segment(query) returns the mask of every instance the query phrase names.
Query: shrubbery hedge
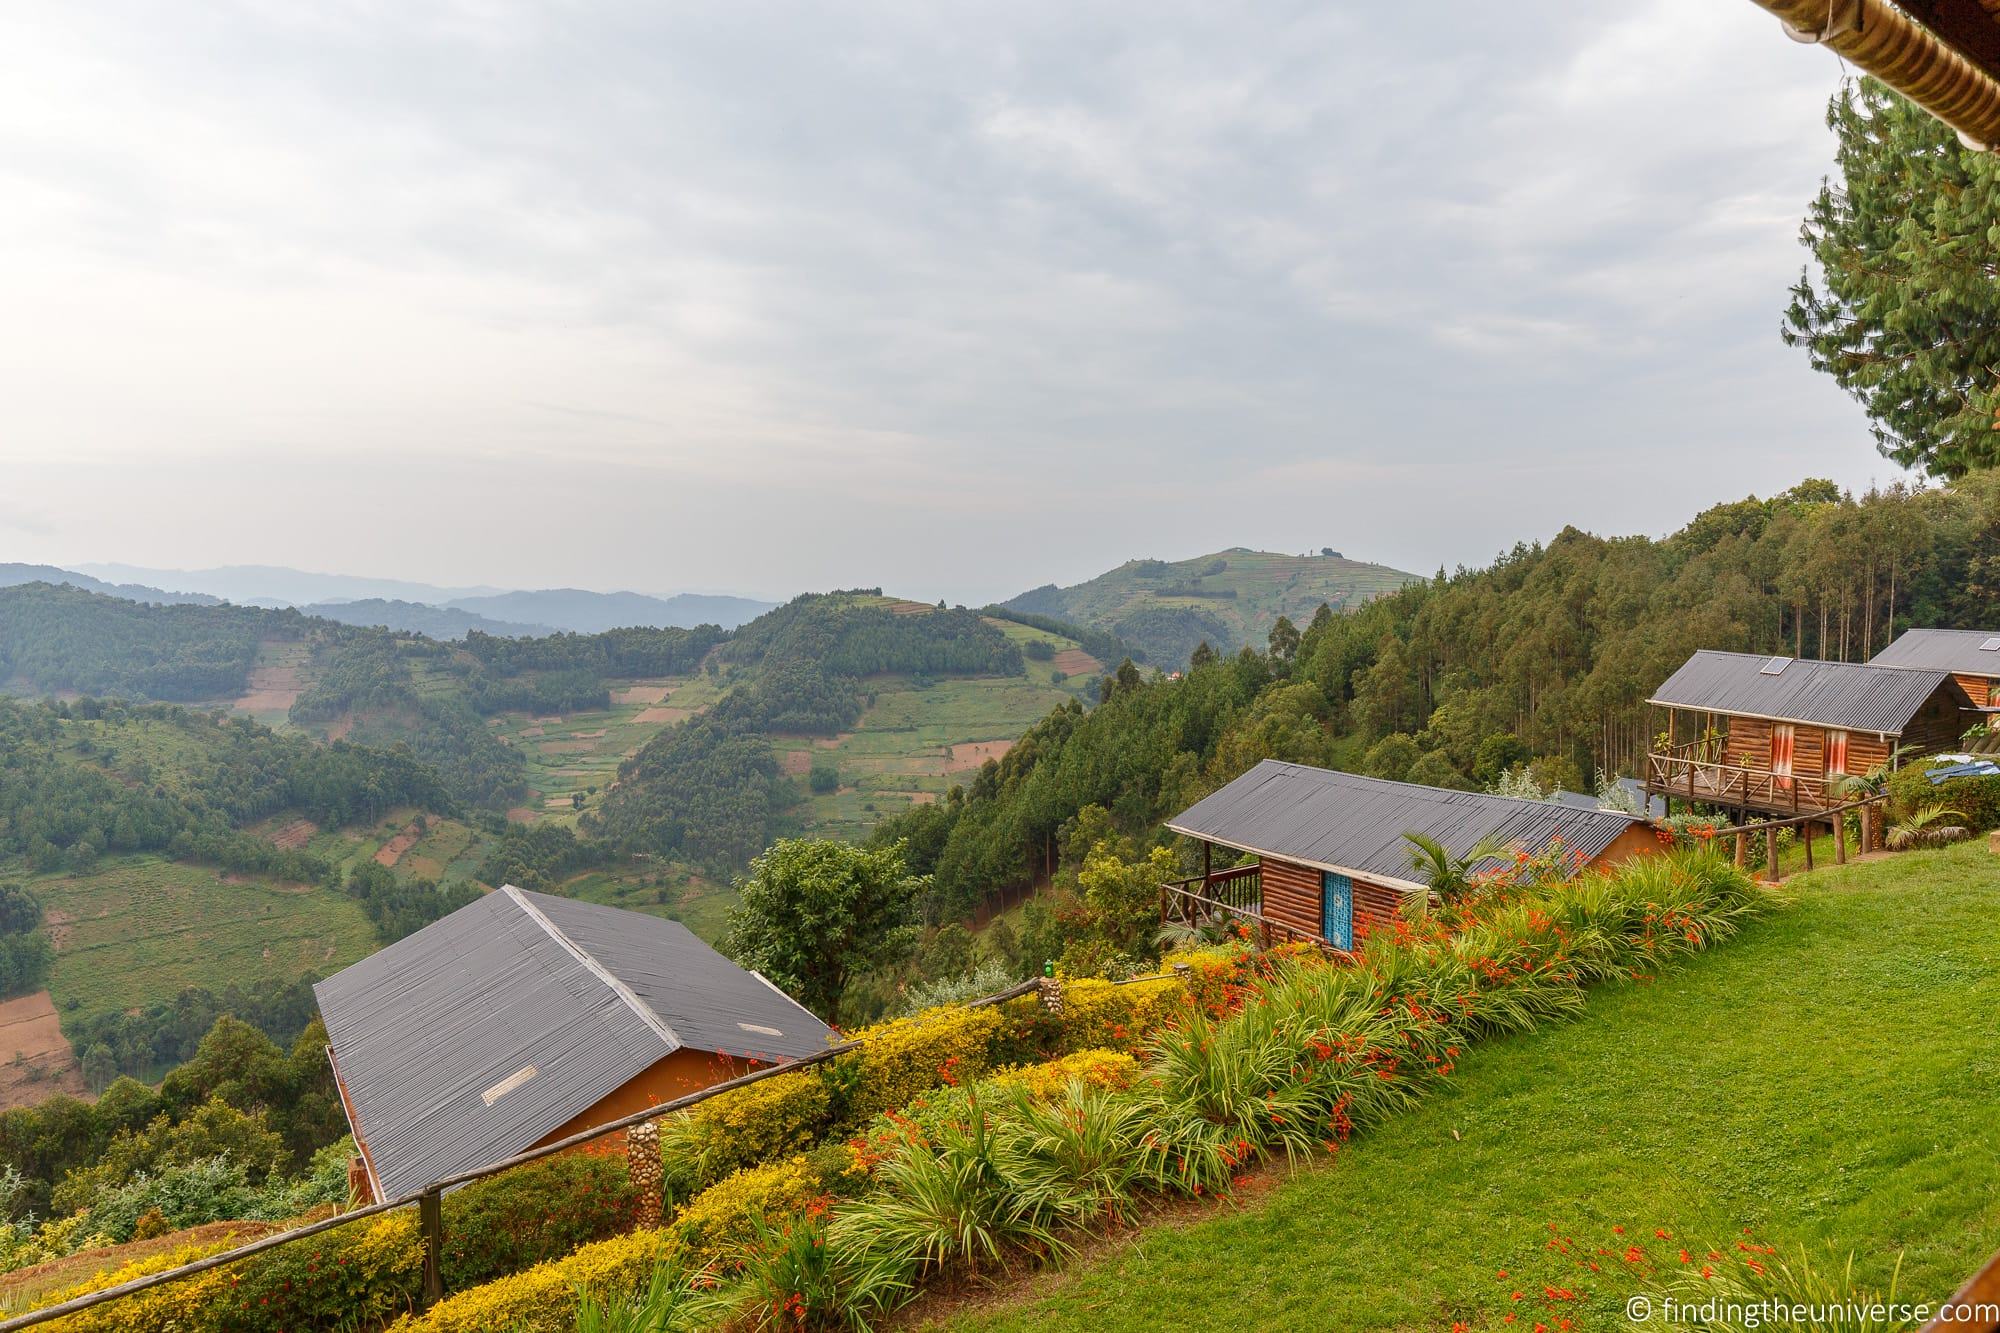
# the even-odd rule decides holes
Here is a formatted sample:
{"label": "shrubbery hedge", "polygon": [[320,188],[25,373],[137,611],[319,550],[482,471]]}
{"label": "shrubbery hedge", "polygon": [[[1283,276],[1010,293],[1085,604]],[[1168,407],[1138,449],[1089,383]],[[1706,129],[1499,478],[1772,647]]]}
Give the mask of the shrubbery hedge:
{"label": "shrubbery hedge", "polygon": [[1904,767],[1891,778],[1889,785],[1892,813],[1900,818],[1928,805],[1941,805],[1961,813],[1965,826],[1979,832],[2000,827],[2000,775],[1950,777],[1937,785],[1930,782],[1921,764]]}

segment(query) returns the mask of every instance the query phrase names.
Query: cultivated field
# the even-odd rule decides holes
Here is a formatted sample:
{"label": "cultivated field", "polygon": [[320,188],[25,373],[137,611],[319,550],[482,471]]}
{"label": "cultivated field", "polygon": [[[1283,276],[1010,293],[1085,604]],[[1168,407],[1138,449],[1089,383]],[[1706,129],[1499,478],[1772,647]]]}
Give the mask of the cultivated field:
{"label": "cultivated field", "polygon": [[780,739],[777,747],[783,769],[804,776],[816,764],[833,766],[840,782],[836,792],[811,796],[804,814],[808,830],[819,836],[860,837],[878,820],[916,803],[939,799],[952,785],[967,782],[987,759],[1000,757],[1027,728],[1073,696],[1067,689],[1048,683],[1047,664],[1031,661],[1027,677],[944,678],[921,688],[904,677],[879,678],[868,683],[875,696],[854,730],[836,737]]}
{"label": "cultivated field", "polygon": [[611,682],[611,708],[554,715],[505,714],[488,720],[496,735],[523,755],[530,794],[511,814],[516,820],[554,819],[569,823],[616,779],[619,764],[660,731],[711,706],[724,691],[705,676]]}
{"label": "cultivated field", "polygon": [[59,1093],[81,1096],[86,1090],[76,1056],[63,1034],[50,992],[44,990],[0,1002],[0,1111],[35,1104]]}
{"label": "cultivated field", "polygon": [[267,882],[143,856],[105,865],[87,876],[47,876],[29,882],[46,907],[45,924],[56,950],[49,989],[59,1012],[107,1013],[172,999],[184,988],[272,978],[291,981],[310,970],[324,975],[373,951],[377,941],[359,906],[337,890]]}

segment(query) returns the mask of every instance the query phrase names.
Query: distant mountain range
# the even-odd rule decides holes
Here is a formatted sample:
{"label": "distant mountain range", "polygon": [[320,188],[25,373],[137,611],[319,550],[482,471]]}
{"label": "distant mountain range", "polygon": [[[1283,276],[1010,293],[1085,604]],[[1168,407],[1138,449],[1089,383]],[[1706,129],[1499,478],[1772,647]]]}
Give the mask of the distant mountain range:
{"label": "distant mountain range", "polygon": [[538,637],[557,632],[550,626],[500,620],[452,607],[443,607],[392,599],[372,598],[361,600],[312,603],[299,608],[304,613],[347,624],[418,633],[438,640],[461,639],[471,630],[502,637]]}
{"label": "distant mountain range", "polygon": [[631,592],[602,593],[575,589],[550,589],[534,591],[515,591],[455,598],[443,604],[449,608],[485,616],[552,626],[577,633],[596,633],[608,629],[638,625],[691,627],[711,623],[731,630],[775,608],[776,604],[733,596],[681,593],[664,599]]}
{"label": "distant mountain range", "polygon": [[732,629],[774,608],[775,603],[725,595],[684,593],[664,598],[624,591],[607,593],[575,589],[509,590],[490,586],[448,587],[401,580],[315,573],[274,566],[236,565],[200,570],[164,570],[118,564],[89,563],[70,571],[50,566],[0,565],[0,585],[34,581],[64,582],[93,591],[145,601],[229,602],[270,607],[289,606],[345,622],[419,631],[435,637],[458,638],[471,628],[494,634],[594,633],[627,626],[688,627],[706,623]]}
{"label": "distant mountain range", "polygon": [[1280,614],[1288,616],[1302,629],[1323,602],[1336,610],[1350,608],[1416,580],[1418,576],[1371,563],[1350,560],[1328,547],[1316,555],[1295,556],[1235,548],[1179,561],[1136,559],[1083,583],[1064,588],[1050,583],[1004,603],[1011,610],[1047,616],[1111,633],[1142,652],[1150,664],[1170,671],[1184,665],[1197,645],[1205,641],[1220,652],[1232,652],[1249,643],[1261,647]]}
{"label": "distant mountain range", "polygon": [[22,563],[0,563],[0,588],[38,582],[74,586],[90,592],[137,601],[161,604],[186,604],[215,605],[223,601],[220,597],[203,593],[176,592],[134,583],[115,583],[54,566]]}

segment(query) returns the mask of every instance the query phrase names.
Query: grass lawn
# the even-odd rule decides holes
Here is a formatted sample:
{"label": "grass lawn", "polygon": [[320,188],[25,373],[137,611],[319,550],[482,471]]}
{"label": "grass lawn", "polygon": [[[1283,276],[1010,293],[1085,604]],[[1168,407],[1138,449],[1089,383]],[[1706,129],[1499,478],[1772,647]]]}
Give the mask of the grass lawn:
{"label": "grass lawn", "polygon": [[45,905],[45,928],[57,944],[49,987],[59,1013],[100,1014],[171,1000],[190,985],[217,989],[231,981],[294,980],[309,969],[325,976],[375,950],[378,941],[359,905],[336,889],[270,883],[148,857],[106,863],[88,876],[35,878],[29,885]]}
{"label": "grass lawn", "polygon": [[1181,1226],[1158,1226],[1067,1274],[1038,1279],[1010,1301],[962,1311],[949,1326],[958,1330],[1365,1329],[1533,1328],[1543,1282],[1592,1290],[1594,1298],[1562,1309],[1580,1329],[1621,1327],[1624,1290],[1611,1258],[1598,1278],[1546,1250],[1551,1223],[1591,1251],[1641,1241],[1670,1267],[1687,1241],[1729,1245],[1747,1228],[1785,1252],[1798,1244],[1857,1252],[1857,1271],[1882,1286],[1903,1252],[1902,1293],[1915,1299],[1943,1297],[2000,1245],[2000,1046],[2000,863],[1983,842],[1824,871],[1787,884],[1797,903],[1748,929],[1738,940],[1655,982],[1596,992],[1579,1021],[1474,1048],[1448,1086],[1412,1113],[1374,1127],[1250,1205]]}

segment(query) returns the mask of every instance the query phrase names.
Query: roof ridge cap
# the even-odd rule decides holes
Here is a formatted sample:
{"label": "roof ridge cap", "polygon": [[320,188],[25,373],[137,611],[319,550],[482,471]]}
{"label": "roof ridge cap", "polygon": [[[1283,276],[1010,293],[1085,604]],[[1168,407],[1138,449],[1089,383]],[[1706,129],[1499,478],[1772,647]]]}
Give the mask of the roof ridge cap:
{"label": "roof ridge cap", "polygon": [[639,1019],[668,1045],[670,1051],[680,1049],[684,1044],[672,1027],[623,982],[590,953],[575,942],[557,926],[516,886],[506,883],[500,889],[552,939],[581,963],[590,973],[611,990]]}

